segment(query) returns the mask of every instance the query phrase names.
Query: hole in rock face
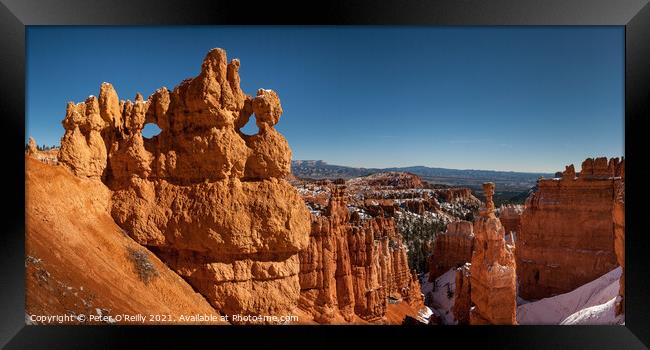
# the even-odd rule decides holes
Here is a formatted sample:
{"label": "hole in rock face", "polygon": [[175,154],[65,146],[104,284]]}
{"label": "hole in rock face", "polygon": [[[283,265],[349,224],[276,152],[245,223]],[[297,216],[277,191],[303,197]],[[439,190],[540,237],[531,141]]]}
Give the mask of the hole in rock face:
{"label": "hole in rock face", "polygon": [[256,124],[256,120],[254,116],[251,116],[248,121],[240,130],[242,133],[248,136],[252,136],[257,134],[259,133],[259,129]]}
{"label": "hole in rock face", "polygon": [[146,123],[142,131],[142,136],[146,138],[151,138],[158,135],[161,131],[161,129],[154,123]]}

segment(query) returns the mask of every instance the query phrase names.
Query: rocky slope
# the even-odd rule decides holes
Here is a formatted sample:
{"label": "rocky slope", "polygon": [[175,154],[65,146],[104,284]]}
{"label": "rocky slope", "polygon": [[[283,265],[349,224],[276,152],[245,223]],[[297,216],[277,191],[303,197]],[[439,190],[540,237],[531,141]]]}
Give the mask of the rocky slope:
{"label": "rocky slope", "polygon": [[[26,157],[26,314],[31,315],[70,315],[76,318],[65,323],[106,323],[141,324],[141,320],[131,321],[116,319],[117,315],[145,315],[144,323],[197,323],[190,316],[199,315],[217,318],[216,323],[222,323],[220,316],[201,295],[195,292],[184,280],[171,270],[159,259],[126,235],[110,216],[110,201],[111,191],[99,181],[77,177],[63,167],[44,164],[32,158]],[[27,319],[31,323],[48,323],[42,320]],[[151,314],[170,318],[150,319]],[[85,315],[85,319],[77,320],[78,315]]]}
{"label": "rocky slope", "polygon": [[619,185],[624,164],[617,159],[598,158],[584,160],[579,176],[575,172],[573,165],[567,166],[561,178],[543,179],[538,182],[538,190],[527,199],[521,219],[521,231],[517,236],[517,269],[520,296],[526,300],[539,299],[568,292],[614,269],[617,265],[614,241],[614,222],[612,213],[615,195],[615,188]]}

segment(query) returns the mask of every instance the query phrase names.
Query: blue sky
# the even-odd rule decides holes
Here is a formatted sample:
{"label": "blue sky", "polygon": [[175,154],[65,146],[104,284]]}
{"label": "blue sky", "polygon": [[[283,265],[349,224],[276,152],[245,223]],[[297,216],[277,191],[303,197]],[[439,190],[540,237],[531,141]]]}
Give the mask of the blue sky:
{"label": "blue sky", "polygon": [[230,58],[240,58],[242,89],[253,96],[258,88],[271,88],[279,93],[284,111],[277,129],[287,137],[295,159],[321,159],[333,164],[369,167],[383,167],[421,165],[448,168],[552,172],[563,169],[565,164],[579,164],[589,156],[624,156],[624,27],[216,27],[27,27],[27,136],[33,136],[39,144],[58,144],[64,130],[61,125],[67,101],[81,102],[90,94],[98,95],[101,82],[112,82],[121,99],[133,99],[137,91],[146,97],[163,85],[171,89],[182,80],[197,75],[206,52],[213,47],[225,48]]}

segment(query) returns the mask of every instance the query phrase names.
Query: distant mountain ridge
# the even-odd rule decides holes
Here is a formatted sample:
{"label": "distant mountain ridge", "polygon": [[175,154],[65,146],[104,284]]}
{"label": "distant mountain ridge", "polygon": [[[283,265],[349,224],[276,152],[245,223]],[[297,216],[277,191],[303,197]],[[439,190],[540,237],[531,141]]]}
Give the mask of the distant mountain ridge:
{"label": "distant mountain ridge", "polygon": [[318,179],[330,179],[341,178],[346,179],[364,176],[381,172],[407,172],[412,173],[433,184],[444,184],[452,186],[463,186],[478,190],[483,182],[495,182],[497,186],[497,191],[520,191],[529,189],[536,185],[537,179],[541,176],[548,178],[554,177],[554,173],[531,173],[508,171],[485,170],[436,168],[423,166],[396,167],[384,168],[374,168],[352,167],[329,164],[321,160],[294,160],[291,167],[293,175],[299,178]]}

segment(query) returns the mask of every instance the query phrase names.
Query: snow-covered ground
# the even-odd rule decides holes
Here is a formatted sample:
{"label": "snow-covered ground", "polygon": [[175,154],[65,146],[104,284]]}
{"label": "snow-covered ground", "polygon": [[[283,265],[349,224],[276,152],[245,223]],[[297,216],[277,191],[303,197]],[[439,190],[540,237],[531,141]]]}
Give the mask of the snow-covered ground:
{"label": "snow-covered ground", "polygon": [[623,324],[625,315],[615,316],[614,307],[619,289],[619,279],[623,270],[619,267],[595,280],[567,293],[520,305],[517,309],[517,320],[519,324],[530,324],[534,325],[549,324],[565,324],[569,325],[580,324]]}
{"label": "snow-covered ground", "polygon": [[616,316],[615,311],[615,307],[616,301],[621,297],[615,297],[604,304],[592,306],[581,310],[568,317],[559,324],[564,325],[620,325],[624,324],[624,314],[622,315]]}
{"label": "snow-covered ground", "polygon": [[428,281],[428,273],[424,275],[421,287],[422,292],[425,296],[425,303],[432,309],[432,313],[438,314],[444,324],[457,324],[457,320],[456,320],[452,310],[455,300],[455,283],[456,269],[452,268],[444,274],[439,277],[435,280],[435,289],[434,287],[434,283]]}
{"label": "snow-covered ground", "polygon": [[[624,315],[615,316],[615,307],[619,289],[619,279],[623,270],[619,267],[597,279],[567,293],[531,302],[518,298],[517,319],[518,323],[524,325],[543,325],[547,324],[558,325],[609,325],[624,324]],[[424,275],[421,282],[422,292],[425,296],[425,302],[431,309],[432,314],[438,315],[444,324],[457,324],[452,308],[455,301],[455,269],[451,269],[435,280],[435,288],[433,283],[428,281],[428,274]]]}

